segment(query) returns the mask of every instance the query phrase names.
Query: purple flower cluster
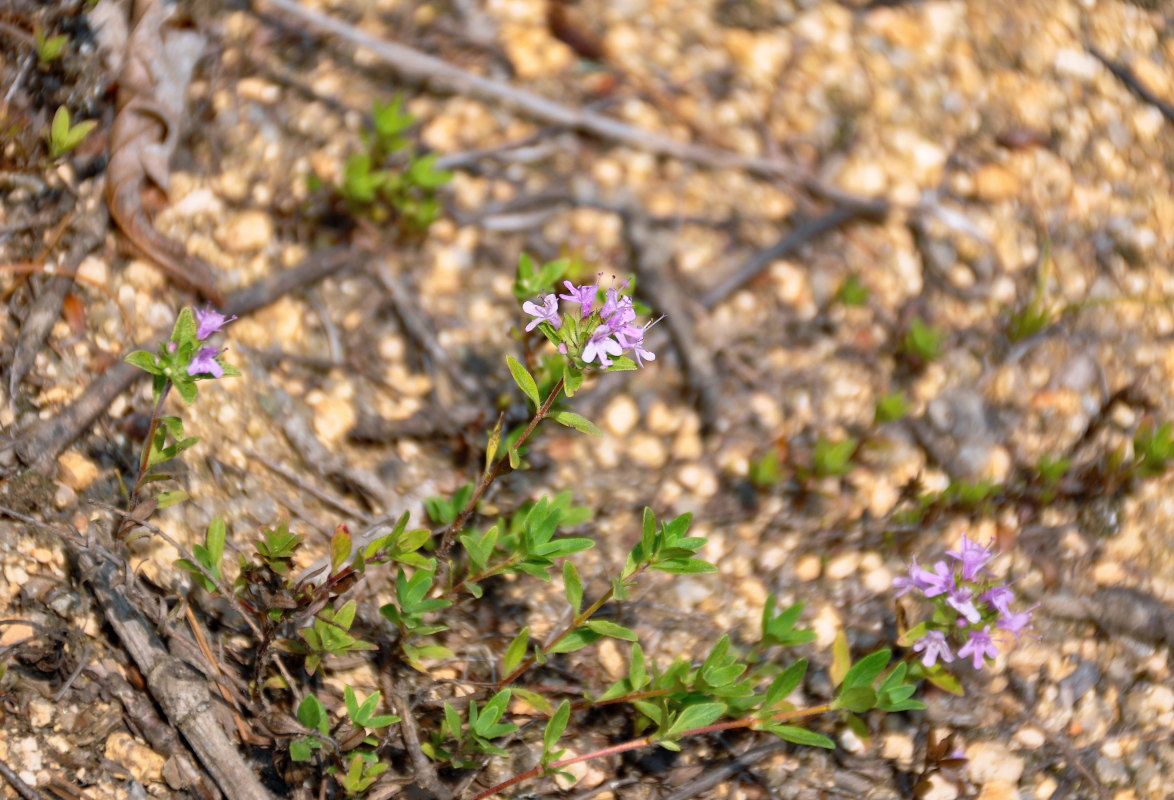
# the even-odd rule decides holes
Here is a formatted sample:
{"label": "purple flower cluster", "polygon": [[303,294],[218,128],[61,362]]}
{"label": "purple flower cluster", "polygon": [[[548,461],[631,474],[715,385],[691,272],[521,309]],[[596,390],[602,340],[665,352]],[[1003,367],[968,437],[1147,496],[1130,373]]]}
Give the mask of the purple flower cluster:
{"label": "purple flower cluster", "polygon": [[[623,293],[629,284],[625,281],[606,290],[603,304],[596,308],[599,289],[598,282],[587,285],[577,285],[568,280],[563,282],[569,293],[560,295],[548,294],[541,297],[539,302],[527,301],[522,304],[523,312],[535,318],[525,327],[527,332],[543,324],[542,332],[558,347],[560,352],[569,355],[581,366],[596,364],[602,369],[611,368],[614,358],[630,351],[639,365],[655,360],[655,354],[643,347],[645,334],[651,324],[635,325],[636,313],[631,296]],[[577,306],[577,313],[560,313],[559,298]]]}
{"label": "purple flower cluster", "polygon": [[943,560],[935,563],[932,570],[921,567],[914,558],[907,575],[894,578],[894,586],[900,588],[899,596],[915,590],[934,601],[938,610],[928,629],[913,645],[913,650],[922,654],[922,663],[929,668],[938,661],[953,662],[955,654],[951,649],[951,641],[963,640],[956,653],[961,658],[971,657],[974,668],[979,669],[987,658],[993,659],[999,654],[991,634],[992,626],[1010,632],[1018,639],[1020,632],[1029,627],[1035,606],[1016,612],[1010,608],[1015,594],[1007,585],[984,580],[983,576],[992,574],[985,568],[994,556],[989,544],[983,547],[963,534],[960,550],[945,553],[954,563]]}
{"label": "purple flower cluster", "polygon": [[[209,345],[200,348],[192,358],[187,369],[188,375],[193,377],[207,374],[220,379],[224,374],[224,369],[217,359],[227,348],[218,349]],[[193,309],[197,325],[196,338],[201,341],[205,340],[222,329],[224,325],[236,319],[237,316],[227,317],[209,306],[204,309]]]}

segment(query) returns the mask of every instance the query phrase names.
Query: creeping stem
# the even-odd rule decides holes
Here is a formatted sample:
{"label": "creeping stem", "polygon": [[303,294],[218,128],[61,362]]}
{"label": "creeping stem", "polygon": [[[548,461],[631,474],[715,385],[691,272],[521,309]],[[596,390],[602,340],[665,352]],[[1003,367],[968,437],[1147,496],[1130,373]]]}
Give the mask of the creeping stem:
{"label": "creeping stem", "polygon": [[[574,764],[629,751],[657,743],[657,736],[649,735],[580,755],[553,762],[546,766],[539,765],[477,794],[470,800],[483,800],[521,782]],[[693,729],[682,732],[680,738],[740,728],[747,728],[763,721],[753,717],[745,717]],[[823,704],[812,708],[781,712],[769,718],[773,722],[781,722],[818,715],[833,710],[832,704]]]}
{"label": "creeping stem", "polygon": [[[447,569],[449,555],[456,537],[462,531],[480,499],[497,478],[504,473],[508,465],[508,459],[502,458],[495,462],[492,468],[484,474],[465,507],[443,531],[437,550],[438,572]],[[514,444],[515,449],[522,446],[529,438],[537,426],[545,417],[563,389],[564,383],[561,377],[554,386],[525,429]],[[442,576],[438,574],[437,583],[443,583]]]}

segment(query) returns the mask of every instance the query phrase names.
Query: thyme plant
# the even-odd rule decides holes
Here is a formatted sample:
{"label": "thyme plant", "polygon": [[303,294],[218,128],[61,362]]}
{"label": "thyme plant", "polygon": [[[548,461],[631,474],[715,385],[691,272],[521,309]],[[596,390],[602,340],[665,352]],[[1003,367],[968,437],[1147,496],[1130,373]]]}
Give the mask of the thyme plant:
{"label": "thyme plant", "polygon": [[[1018,634],[1028,626],[1031,610],[1013,611],[1009,589],[983,577],[992,551],[967,540],[931,571],[914,564],[898,588],[918,591],[936,605],[932,618],[903,633],[900,659],[887,647],[853,658],[841,632],[827,661],[835,692],[825,703],[805,704],[796,697],[809,662],[791,651],[816,639],[801,626],[802,602],[781,609],[772,595],[763,609],[758,641],[743,643],[722,635],[699,662],[682,655],[663,663],[647,654],[635,631],[600,613],[607,604],[625,602],[651,574],[694,575],[716,571],[700,554],[707,540],[690,534],[691,514],[662,519],[645,507],[634,545],[603,591],[589,596],[575,558],[596,543],[586,534],[591,510],[574,506],[569,491],[494,513],[483,503],[502,474],[526,468],[525,449],[549,421],[595,436],[599,428],[568,405],[600,373],[633,370],[654,362],[627,280],[578,284],[565,279],[566,261],[539,264],[522,257],[514,284],[526,322],[521,336],[531,337],[532,368],[507,354],[504,365],[532,410],[527,424],[507,431],[501,422],[491,431],[479,480],[426,504],[433,527],[412,527],[405,512],[387,532],[359,548],[345,525],[339,525],[330,541],[328,565],[315,573],[297,576],[293,565],[306,540],[282,521],[262,530],[249,556],[240,555],[233,573],[224,563],[227,525],[215,518],[192,553],[176,563],[193,577],[193,590],[225,596],[255,633],[249,684],[254,702],[264,692],[288,692],[298,726],[275,745],[294,763],[315,764],[333,776],[341,795],[362,796],[389,766],[388,736],[409,723],[421,755],[436,768],[476,775],[491,760],[531,750],[529,765],[491,786],[463,789],[462,797],[483,800],[525,781],[561,775],[573,764],[652,745],[677,751],[689,737],[737,729],[760,731],[802,745],[833,749],[833,739],[809,726],[813,718],[830,715],[867,730],[861,716],[875,710],[892,713],[922,709],[915,686],[923,677],[955,689],[942,663],[968,655],[977,667],[994,656],[992,625]],[[211,310],[185,310],[158,354],[135,352],[128,359],[153,375],[157,410],[133,496],[153,478],[147,468],[192,446],[177,418],[161,415],[164,398],[172,387],[189,403],[196,398],[195,381],[238,374],[222,360],[223,350],[205,342],[229,320]],[[394,682],[404,680],[399,664],[427,683],[441,658],[464,662],[475,690],[466,697],[447,696],[433,712],[422,711],[405,720],[384,705],[391,699],[345,685],[341,701],[313,677],[343,657],[377,649],[376,640],[391,654]],[[464,649],[452,626],[480,602],[493,602],[485,584],[506,575],[545,582],[560,580],[567,608],[562,622],[533,620],[500,646],[489,665]],[[608,638],[628,649],[625,676],[577,698],[543,684],[540,673],[553,659],[591,647]],[[592,752],[569,754],[569,739],[592,710],[621,703],[633,711],[633,738]],[[838,475],[857,446],[850,440],[826,446],[815,469]],[[388,573],[377,615],[361,613],[356,586]],[[302,670],[283,670],[282,659],[292,659]],[[514,700],[522,700],[532,712],[520,713]],[[561,280],[565,294],[548,291]],[[965,640],[955,652],[949,640]]]}

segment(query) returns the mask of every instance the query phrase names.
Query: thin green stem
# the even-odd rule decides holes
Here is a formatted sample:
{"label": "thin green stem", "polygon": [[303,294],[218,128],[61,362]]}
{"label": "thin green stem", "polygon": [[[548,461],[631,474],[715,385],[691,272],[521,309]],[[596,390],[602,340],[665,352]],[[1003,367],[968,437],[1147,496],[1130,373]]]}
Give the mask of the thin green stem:
{"label": "thin green stem", "polygon": [[[547,654],[555,645],[582,625],[605,604],[614,596],[614,586],[610,588],[586,609],[576,616],[569,625],[541,646],[540,651],[543,655]],[[530,655],[510,673],[497,683],[497,690],[509,684],[533,665],[537,659],[536,655]],[[651,562],[645,562],[628,576],[622,580],[633,580],[637,577],[649,566]]]}
{"label": "thin green stem", "polygon": [[[554,771],[573,764],[613,755],[656,744],[657,738],[653,735],[649,735],[587,753],[578,755],[557,761],[545,766],[539,765],[477,794],[470,800],[484,800],[512,786],[550,771]],[[764,721],[754,717],[746,717],[719,723],[684,731],[677,739],[710,733],[741,728],[747,728]],[[818,715],[833,710],[833,704],[825,704],[811,708],[782,712],[772,716],[769,721],[780,722]]]}
{"label": "thin green stem", "polygon": [[[503,458],[495,462],[492,468],[484,474],[465,507],[443,531],[437,550],[438,573],[446,568],[447,561],[456,537],[464,528],[479,501],[491,485],[504,473],[508,463],[508,458]],[[564,381],[560,378],[550,392],[514,445],[515,449],[525,443],[538,425],[546,416],[563,389]],[[437,582],[442,583],[438,574]]]}
{"label": "thin green stem", "polygon": [[[161,416],[164,403],[173,383],[168,379],[161,390],[153,411],[147,436],[140,458],[139,468],[134,485],[129,497],[128,512],[133,513],[139,503],[141,487],[145,478],[148,473],[150,456]],[[124,518],[118,529],[117,539],[123,537],[135,523],[129,516]]]}

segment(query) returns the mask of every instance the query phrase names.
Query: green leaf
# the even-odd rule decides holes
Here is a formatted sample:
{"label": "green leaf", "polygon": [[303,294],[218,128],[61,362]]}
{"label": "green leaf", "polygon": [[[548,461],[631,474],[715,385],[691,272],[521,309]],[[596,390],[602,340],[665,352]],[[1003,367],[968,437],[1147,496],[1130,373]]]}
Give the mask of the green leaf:
{"label": "green leaf", "polygon": [[842,630],[837,632],[833,642],[832,662],[829,671],[834,687],[841,685],[851,666],[851,657],[846,635]]}
{"label": "green leaf", "polygon": [[645,658],[641,647],[637,641],[632,644],[629,662],[628,679],[632,691],[640,691],[646,684],[649,680],[646,669]]}
{"label": "green leaf", "polygon": [[548,753],[552,751],[565,730],[570,716],[570,703],[564,699],[546,725],[543,738],[544,752]]}
{"label": "green leaf", "polygon": [[512,355],[507,354],[506,358],[508,366],[512,376],[516,383],[523,392],[532,402],[536,409],[540,407],[541,403],[536,383],[534,379],[522,364],[517,361]]}
{"label": "green leaf", "polygon": [[631,630],[617,623],[607,620],[588,620],[585,625],[592,631],[601,635],[627,641],[634,642],[638,640],[637,635]]}
{"label": "green leaf", "polygon": [[802,745],[819,747],[829,749],[836,749],[833,741],[827,737],[800,727],[785,725],[771,724],[762,726],[763,730],[773,733],[786,741]]}
{"label": "green leaf", "polygon": [[346,561],[349,558],[351,550],[351,539],[348,529],[344,524],[339,524],[332,537],[330,547],[331,569],[332,573],[337,571]]}
{"label": "green leaf", "polygon": [[671,559],[654,564],[651,569],[671,574],[703,574],[717,572],[716,566],[708,562],[697,559]]}
{"label": "green leaf", "polygon": [[445,725],[450,736],[459,742],[462,738],[462,726],[459,714],[454,707],[446,702],[443,706]]}
{"label": "green leaf", "polygon": [[194,314],[191,308],[184,306],[178,315],[169,341],[174,342],[179,346],[195,344],[198,327],[195,321]]}
{"label": "green leaf", "polygon": [[195,400],[198,393],[198,389],[194,381],[185,379],[175,376],[172,381],[181,398],[186,405],[191,405]]}
{"label": "green leaf", "polygon": [[577,570],[572,562],[568,560],[563,563],[563,575],[565,594],[574,614],[578,615],[580,609],[583,596],[583,587]]}
{"label": "green leaf", "polygon": [[206,533],[205,544],[211,559],[211,570],[218,578],[220,574],[220,564],[222,560],[226,541],[226,526],[224,520],[220,517],[215,517],[211,522]]}
{"label": "green leaf", "polygon": [[771,709],[793,692],[800,684],[807,670],[808,662],[806,658],[800,658],[777,676],[768,689],[762,705],[763,710]]}
{"label": "green leaf", "polygon": [[861,686],[870,686],[875,679],[879,676],[891,660],[891,651],[887,649],[882,649],[866,656],[853,665],[845,675],[843,682],[844,689],[849,689]]}
{"label": "green leaf", "polygon": [[855,686],[850,688],[846,688],[841,691],[837,700],[837,705],[854,713],[863,713],[875,707],[877,703],[877,694],[873,689],[867,686]]}
{"label": "green leaf", "polygon": [[509,462],[511,469],[517,469],[520,462],[520,458],[517,449],[514,447],[510,447],[507,452]]}
{"label": "green leaf", "polygon": [[550,415],[555,421],[584,433],[595,436],[601,436],[602,432],[598,427],[589,420],[582,416],[573,412],[560,410],[552,412]]}
{"label": "green leaf", "polygon": [[160,492],[156,497],[158,509],[164,509],[185,501],[189,498],[189,494],[185,491],[181,490]]}
{"label": "green leaf", "polygon": [[553,714],[554,708],[546,697],[535,692],[514,686],[514,694],[521,699],[540,712],[546,714]]}
{"label": "green leaf", "polygon": [[359,720],[359,705],[353,688],[348,685],[344,687],[344,702],[350,719],[357,724],[362,724]]}
{"label": "green leaf", "polygon": [[306,696],[299,705],[297,712],[298,721],[307,728],[314,729],[324,736],[329,735],[329,715],[324,706],[318,698],[312,694]]}
{"label": "green leaf", "polygon": [[676,738],[688,731],[707,726],[714,722],[725,713],[727,706],[722,703],[702,703],[685,707],[664,734],[664,738]]}
{"label": "green leaf", "polygon": [[153,375],[163,375],[162,368],[158,366],[158,358],[153,354],[144,350],[138,350],[129,354],[125,359],[125,361]]}
{"label": "green leaf", "polygon": [[584,378],[582,371],[577,369],[568,361],[566,361],[563,368],[564,392],[567,398],[572,398],[583,382]]}
{"label": "green leaf", "polygon": [[567,653],[576,651],[603,638],[603,634],[599,633],[586,627],[581,627],[571,632],[544,652],[548,654]]}
{"label": "green leaf", "polygon": [[312,757],[312,750],[310,742],[305,739],[298,739],[291,742],[289,748],[290,759],[295,762],[302,762],[309,761]]}
{"label": "green leaf", "polygon": [[512,673],[517,666],[522,662],[528,647],[530,630],[529,627],[524,627],[511,641],[507,648],[503,657],[503,673],[507,675]]}
{"label": "green leaf", "polygon": [[928,628],[928,623],[923,621],[899,636],[897,643],[903,647],[909,647],[924,636]]}
{"label": "green leaf", "polygon": [[497,422],[489,436],[486,450],[484,474],[488,475],[497,456],[502,438],[502,433],[505,415],[504,413],[499,415]]}
{"label": "green leaf", "polygon": [[833,299],[845,306],[862,306],[868,301],[869,291],[861,282],[857,274],[852,273],[841,283]]}

